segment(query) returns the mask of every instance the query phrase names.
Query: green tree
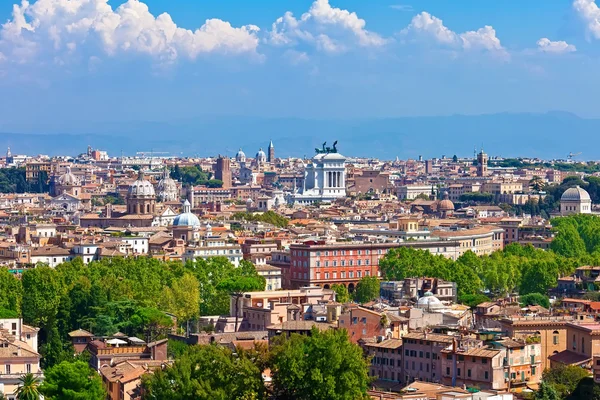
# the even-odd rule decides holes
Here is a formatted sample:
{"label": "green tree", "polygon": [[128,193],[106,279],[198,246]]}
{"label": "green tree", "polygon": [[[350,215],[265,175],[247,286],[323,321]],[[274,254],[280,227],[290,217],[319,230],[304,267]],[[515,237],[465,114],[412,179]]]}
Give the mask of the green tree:
{"label": "green tree", "polygon": [[44,381],[40,387],[40,391],[47,400],[102,400],[106,398],[106,393],[104,389],[100,375],[90,368],[88,364],[82,361],[68,362],[64,361],[46,370]]}
{"label": "green tree", "polygon": [[40,266],[33,269],[26,270],[22,276],[23,295],[22,306],[23,317],[25,323],[45,329],[54,322],[54,317],[56,316],[62,293],[64,289],[57,272],[53,269],[45,266]]}
{"label": "green tree", "polygon": [[330,330],[322,332],[314,328],[309,336],[293,334],[288,338],[284,336],[277,337],[271,350],[271,369],[273,381],[273,390],[276,398],[311,400],[323,399],[336,400],[345,400],[368,399],[367,391],[369,382],[368,369],[368,364],[360,347],[350,342],[346,330]]}
{"label": "green tree", "polygon": [[170,287],[165,288],[164,300],[166,304],[166,309],[177,317],[178,320],[186,323],[186,331],[189,335],[189,320],[198,316],[200,308],[200,294],[199,283],[195,276],[190,273],[185,273],[182,277],[173,281]]}
{"label": "green tree", "polygon": [[380,295],[380,283],[378,278],[374,276],[364,276],[358,283],[354,295],[355,300],[359,303],[365,303],[377,299]]}
{"label": "green tree", "polygon": [[534,398],[537,400],[560,400],[561,398],[555,388],[551,385],[546,382],[542,382],[539,387],[538,391],[535,392]]}
{"label": "green tree", "polygon": [[331,288],[336,294],[336,301],[340,303],[348,303],[351,299],[351,297],[346,286],[342,284],[332,284]]}
{"label": "green tree", "polygon": [[[584,256],[586,253],[586,248],[585,243],[577,231],[576,227],[571,224],[562,224],[557,228],[558,232],[551,244],[551,249],[558,254],[568,258],[575,258]],[[559,222],[553,220],[553,224]]]}
{"label": "green tree", "polygon": [[264,398],[265,388],[261,375],[262,371],[249,359],[243,356],[234,357],[230,350],[216,345],[209,345],[205,346],[193,346],[172,365],[164,370],[157,370],[154,374],[143,376],[144,400],[160,400],[164,399],[177,400],[197,399],[202,400],[221,400],[236,399],[247,400]]}
{"label": "green tree", "polygon": [[14,393],[17,399],[18,400],[37,400],[40,398],[39,385],[39,380],[36,376],[31,373],[28,373],[19,378],[19,386]]}
{"label": "green tree", "polygon": [[570,400],[586,399],[595,400],[600,400],[600,385],[596,384],[593,378],[589,377],[582,379],[578,384],[576,388],[573,392],[568,398]]}
{"label": "green tree", "polygon": [[23,294],[22,285],[20,280],[16,278],[14,274],[10,273],[7,268],[0,268],[0,308],[13,311],[20,315],[21,309],[21,302]]}
{"label": "green tree", "polygon": [[223,185],[223,181],[216,179],[211,179],[206,182],[206,186],[210,188],[221,188]]}
{"label": "green tree", "polygon": [[545,370],[542,375],[542,380],[549,385],[551,385],[557,392],[561,399],[568,397],[577,387],[581,380],[589,376],[588,372],[584,369],[578,366],[568,366],[561,364],[553,368]]}
{"label": "green tree", "polygon": [[459,302],[472,308],[473,308],[482,303],[490,301],[490,298],[482,294],[465,294],[459,298]]}
{"label": "green tree", "polygon": [[520,296],[520,300],[521,306],[539,305],[546,308],[550,308],[550,303],[548,297],[542,294],[538,293],[531,293],[524,295]]}

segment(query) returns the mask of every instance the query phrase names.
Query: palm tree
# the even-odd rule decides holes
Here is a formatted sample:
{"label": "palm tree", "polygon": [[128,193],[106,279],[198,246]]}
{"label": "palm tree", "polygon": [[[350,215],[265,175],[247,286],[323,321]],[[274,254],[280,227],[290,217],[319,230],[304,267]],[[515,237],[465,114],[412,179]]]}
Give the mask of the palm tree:
{"label": "palm tree", "polygon": [[40,380],[31,373],[28,373],[19,378],[20,383],[19,387],[15,390],[14,394],[18,400],[39,400],[40,396],[39,389],[38,391]]}

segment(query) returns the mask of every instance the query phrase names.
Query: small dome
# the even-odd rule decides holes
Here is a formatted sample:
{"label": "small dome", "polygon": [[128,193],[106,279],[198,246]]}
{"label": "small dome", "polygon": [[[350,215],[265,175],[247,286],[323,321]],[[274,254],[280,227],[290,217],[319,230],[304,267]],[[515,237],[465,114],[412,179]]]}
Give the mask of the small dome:
{"label": "small dome", "polygon": [[244,152],[243,152],[241,148],[240,148],[236,155],[236,161],[241,163],[246,161],[246,156]]}
{"label": "small dome", "polygon": [[561,197],[561,201],[592,201],[587,191],[579,186],[575,186],[570,188],[565,191]]}
{"label": "small dome", "polygon": [[66,170],[66,173],[62,175],[58,178],[58,183],[63,186],[79,186],[80,184],[80,180],[73,174],[72,174],[70,166],[68,166]]}
{"label": "small dome", "polygon": [[191,212],[191,205],[187,198],[183,204],[183,213],[174,218],[173,225],[176,226],[183,226],[200,227],[200,220],[195,214]]}
{"label": "small dome", "polygon": [[155,197],[155,190],[153,185],[149,181],[144,179],[143,173],[141,170],[139,174],[137,180],[132,183],[128,190],[128,197]]}
{"label": "small dome", "polygon": [[260,149],[256,155],[256,157],[255,157],[257,161],[262,163],[266,162],[266,155],[264,151],[263,151],[261,147]]}
{"label": "small dome", "polygon": [[431,292],[432,291],[427,291],[424,295],[424,296],[418,299],[417,304],[417,308],[428,309],[437,309],[444,308],[444,306],[438,298],[434,296]]}
{"label": "small dome", "polygon": [[252,199],[250,198],[249,197],[246,201],[247,206],[248,205],[252,205],[254,203]]}

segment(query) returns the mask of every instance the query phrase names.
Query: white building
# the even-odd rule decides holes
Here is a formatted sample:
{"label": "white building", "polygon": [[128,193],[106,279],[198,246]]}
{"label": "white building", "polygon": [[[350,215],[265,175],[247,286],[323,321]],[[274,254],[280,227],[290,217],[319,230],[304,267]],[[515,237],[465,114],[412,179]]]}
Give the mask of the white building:
{"label": "white building", "polygon": [[412,200],[416,199],[419,195],[423,194],[427,196],[431,195],[432,191],[432,187],[429,185],[403,185],[397,187],[397,196],[399,200]]}
{"label": "white building", "polygon": [[122,242],[127,244],[130,248],[134,255],[144,255],[148,254],[149,248],[149,239],[145,237],[125,237],[121,238]]}
{"label": "white building", "polygon": [[211,237],[203,240],[197,245],[191,245],[187,247],[182,257],[184,263],[190,260],[194,260],[197,258],[207,259],[211,257],[225,257],[236,267],[238,267],[243,257],[241,246],[237,244],[232,244],[226,243],[226,241],[217,237]]}
{"label": "white building", "polygon": [[345,167],[346,157],[338,153],[334,143],[334,149],[322,150],[312,158],[312,162],[305,166],[303,187],[299,190],[295,190],[290,197],[290,202],[297,204],[308,204],[316,202],[331,202],[337,199],[346,197],[346,174]]}
{"label": "white building", "polygon": [[591,199],[587,191],[578,186],[574,186],[566,190],[561,197],[560,204],[560,211],[561,215],[580,214],[587,214],[591,213],[592,204]]}

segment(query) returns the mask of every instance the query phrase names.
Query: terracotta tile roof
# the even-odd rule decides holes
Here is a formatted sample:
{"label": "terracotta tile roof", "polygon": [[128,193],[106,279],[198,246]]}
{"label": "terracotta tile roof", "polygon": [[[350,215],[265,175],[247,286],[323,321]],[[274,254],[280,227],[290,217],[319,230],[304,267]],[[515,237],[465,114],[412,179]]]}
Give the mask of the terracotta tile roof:
{"label": "terracotta tile roof", "polygon": [[67,334],[71,337],[91,337],[95,336],[90,332],[82,329],[77,329],[77,330],[70,332]]}
{"label": "terracotta tile roof", "polygon": [[[488,358],[492,358],[497,355],[501,353],[501,350],[497,350],[488,348],[471,348],[464,351],[457,351],[456,354],[466,356],[477,357]],[[452,349],[445,349],[440,352],[445,353],[452,353]]]}
{"label": "terracotta tile roof", "polygon": [[584,355],[579,354],[568,350],[565,350],[559,353],[555,354],[548,357],[549,360],[552,361],[568,365],[578,365],[583,363],[591,359],[591,357]]}
{"label": "terracotta tile roof", "polygon": [[366,347],[375,348],[393,349],[397,349],[401,347],[402,345],[402,340],[400,339],[387,339],[380,342],[377,342],[365,344]]}
{"label": "terracotta tile roof", "polygon": [[452,343],[454,338],[452,336],[440,334],[429,333],[425,334],[424,332],[411,332],[406,334],[402,337],[403,339],[426,340],[435,342]]}

